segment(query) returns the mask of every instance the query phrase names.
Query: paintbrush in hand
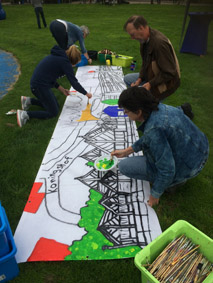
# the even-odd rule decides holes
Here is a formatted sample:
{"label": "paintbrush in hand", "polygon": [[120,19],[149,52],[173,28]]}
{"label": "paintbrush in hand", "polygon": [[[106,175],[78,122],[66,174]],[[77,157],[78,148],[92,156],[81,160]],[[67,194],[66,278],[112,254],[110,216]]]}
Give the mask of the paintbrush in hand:
{"label": "paintbrush in hand", "polygon": [[109,164],[111,165],[113,161],[113,156],[111,155],[110,159],[109,162],[110,160]]}

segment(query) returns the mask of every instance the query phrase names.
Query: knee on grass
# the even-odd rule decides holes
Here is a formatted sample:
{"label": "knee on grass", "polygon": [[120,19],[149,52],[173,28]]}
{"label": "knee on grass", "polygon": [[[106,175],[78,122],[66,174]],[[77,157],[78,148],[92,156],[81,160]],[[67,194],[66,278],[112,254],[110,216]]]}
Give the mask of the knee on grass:
{"label": "knee on grass", "polygon": [[55,110],[48,111],[49,117],[47,118],[53,118],[57,116],[59,112],[59,109],[53,109]]}

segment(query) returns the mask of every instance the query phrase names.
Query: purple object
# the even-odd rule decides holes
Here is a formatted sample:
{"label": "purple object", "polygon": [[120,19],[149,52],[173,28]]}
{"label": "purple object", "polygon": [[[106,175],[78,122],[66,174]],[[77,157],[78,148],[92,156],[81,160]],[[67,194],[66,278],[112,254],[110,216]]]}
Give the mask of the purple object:
{"label": "purple object", "polygon": [[125,115],[123,109],[118,108],[118,106],[109,106],[107,107],[102,111],[106,114],[111,117],[127,117],[127,115]]}
{"label": "purple object", "polygon": [[136,67],[136,61],[134,61],[131,63],[130,70],[134,71]]}

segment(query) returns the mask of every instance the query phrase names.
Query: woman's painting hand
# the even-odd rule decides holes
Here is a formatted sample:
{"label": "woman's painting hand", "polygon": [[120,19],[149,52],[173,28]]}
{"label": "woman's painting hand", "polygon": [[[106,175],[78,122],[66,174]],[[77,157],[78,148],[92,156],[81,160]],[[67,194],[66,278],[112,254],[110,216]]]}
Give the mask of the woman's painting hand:
{"label": "woman's painting hand", "polygon": [[121,158],[126,156],[125,151],[126,150],[114,150],[116,151],[111,152],[111,156],[116,156],[117,158]]}
{"label": "woman's painting hand", "polygon": [[155,198],[151,195],[150,194],[149,200],[147,202],[150,207],[152,207],[158,204],[159,204],[159,198]]}
{"label": "woman's painting hand", "polygon": [[116,150],[112,152],[111,153],[112,156],[116,156],[118,158],[126,157],[127,156],[132,153],[133,153],[133,149],[131,146],[125,149],[117,150]]}
{"label": "woman's painting hand", "polygon": [[91,93],[87,93],[86,95],[89,99],[93,96],[92,95]]}

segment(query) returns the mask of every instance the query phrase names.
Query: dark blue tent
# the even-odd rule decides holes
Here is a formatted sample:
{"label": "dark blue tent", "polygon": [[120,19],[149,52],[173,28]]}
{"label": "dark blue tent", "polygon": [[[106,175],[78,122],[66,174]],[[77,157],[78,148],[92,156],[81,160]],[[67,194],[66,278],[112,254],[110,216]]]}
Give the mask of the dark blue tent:
{"label": "dark blue tent", "polygon": [[[190,53],[202,56],[207,54],[208,30],[209,26],[211,20],[213,20],[213,12],[191,12],[189,13],[190,4],[191,0],[187,0],[182,29],[180,41],[180,52],[186,53]],[[190,20],[187,29],[187,30],[182,44],[182,42],[183,37],[185,28],[187,16],[189,16]]]}

